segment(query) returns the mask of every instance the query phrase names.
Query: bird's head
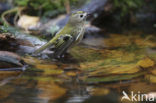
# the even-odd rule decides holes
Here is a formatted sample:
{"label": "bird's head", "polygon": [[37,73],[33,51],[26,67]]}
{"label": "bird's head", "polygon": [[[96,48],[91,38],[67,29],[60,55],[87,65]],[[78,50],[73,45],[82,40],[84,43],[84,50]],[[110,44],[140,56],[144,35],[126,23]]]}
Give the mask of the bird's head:
{"label": "bird's head", "polygon": [[81,23],[85,21],[86,21],[87,16],[87,12],[82,11],[78,11],[76,12],[71,14],[69,21],[73,23]]}

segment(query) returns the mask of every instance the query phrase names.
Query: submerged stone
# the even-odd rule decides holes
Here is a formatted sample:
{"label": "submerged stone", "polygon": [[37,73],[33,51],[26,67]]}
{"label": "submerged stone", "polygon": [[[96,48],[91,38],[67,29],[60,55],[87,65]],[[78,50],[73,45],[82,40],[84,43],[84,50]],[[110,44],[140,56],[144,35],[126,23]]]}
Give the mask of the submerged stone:
{"label": "submerged stone", "polygon": [[22,70],[24,66],[25,63],[24,62],[20,56],[14,53],[6,51],[0,51],[0,70],[16,70],[17,68],[17,70],[21,69]]}

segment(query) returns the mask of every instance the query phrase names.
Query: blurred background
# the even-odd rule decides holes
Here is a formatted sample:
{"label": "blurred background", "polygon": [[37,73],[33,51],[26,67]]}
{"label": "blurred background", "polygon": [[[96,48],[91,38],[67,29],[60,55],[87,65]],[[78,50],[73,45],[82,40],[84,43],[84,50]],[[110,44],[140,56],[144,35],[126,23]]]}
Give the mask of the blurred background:
{"label": "blurred background", "polygon": [[[156,98],[156,22],[156,0],[0,0],[0,103],[135,103],[149,103],[149,99],[152,94],[155,100]],[[65,54],[65,56],[59,60],[55,60],[52,58],[50,53],[43,53],[36,57],[32,56],[31,53],[39,47],[43,45],[55,35],[68,21],[70,14],[79,10],[87,11],[90,15],[87,19],[85,27],[86,28],[84,37],[80,44],[71,48],[69,52]],[[131,101],[126,99],[122,101],[120,100],[123,96],[123,90],[131,99],[131,92],[138,94],[147,94],[147,98],[143,98],[141,102],[137,97],[137,101]]]}
{"label": "blurred background", "polygon": [[[1,0],[0,6],[0,10],[1,16],[4,11],[15,8],[18,8],[18,10],[11,13],[8,13],[8,15],[5,15],[5,19],[9,24],[17,26],[22,27],[22,24],[20,24],[20,20],[23,16],[37,16],[40,20],[40,22],[44,23],[49,22],[49,20],[57,17],[62,14],[69,14],[77,10],[82,10],[86,11],[91,14],[90,20],[91,24],[101,29],[103,29],[107,31],[114,31],[118,32],[127,29],[145,28],[145,30],[149,31],[155,28],[155,11],[155,4],[156,4],[155,0],[137,0],[139,1],[133,0],[125,0],[127,1],[119,0],[37,0],[39,1],[33,0]],[[4,21],[1,17],[1,24],[2,26]],[[16,15],[16,21],[14,18]]]}

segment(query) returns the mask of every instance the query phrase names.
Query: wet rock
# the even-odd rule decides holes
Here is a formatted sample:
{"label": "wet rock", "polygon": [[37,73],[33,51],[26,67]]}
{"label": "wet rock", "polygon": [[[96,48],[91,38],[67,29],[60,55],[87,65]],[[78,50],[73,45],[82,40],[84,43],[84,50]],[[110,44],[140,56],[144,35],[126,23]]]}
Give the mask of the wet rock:
{"label": "wet rock", "polygon": [[156,69],[155,68],[150,72],[154,75],[156,75]]}
{"label": "wet rock", "polygon": [[32,30],[39,27],[40,25],[40,24],[39,22],[40,18],[36,16],[23,15],[21,16],[20,17],[17,23],[17,26],[26,30]]}
{"label": "wet rock", "polygon": [[21,54],[26,53],[31,53],[35,51],[35,50],[41,46],[46,43],[46,41],[37,37],[24,33],[20,32],[20,31],[13,27],[10,27],[6,28],[2,28],[5,29],[9,32],[11,33],[6,33],[0,34],[0,46],[1,50],[8,51],[13,51]]}
{"label": "wet rock", "polygon": [[19,51],[23,52],[21,51],[28,53],[26,52],[31,52],[31,49],[29,48],[33,48],[34,51],[34,47],[32,43],[27,40],[24,40],[24,38],[19,38],[19,39],[14,36],[12,35],[14,34],[8,33],[3,33],[1,34],[0,35],[0,47],[2,51],[11,51],[14,52]]}
{"label": "wet rock", "polygon": [[25,63],[24,62],[20,56],[14,53],[6,51],[0,51],[0,70],[5,70],[6,67],[6,69],[9,68],[14,68],[23,67]]}
{"label": "wet rock", "polygon": [[145,75],[145,80],[149,81],[151,83],[156,83],[156,76],[152,74],[147,74],[149,75]]}
{"label": "wet rock", "polygon": [[149,68],[154,66],[155,64],[155,62],[149,58],[147,57],[143,59],[139,61],[138,61],[137,65],[143,68]]}
{"label": "wet rock", "polygon": [[18,49],[19,44],[15,38],[11,35],[8,33],[3,34],[5,33],[1,34],[0,35],[0,46],[1,50],[3,50],[14,51]]}

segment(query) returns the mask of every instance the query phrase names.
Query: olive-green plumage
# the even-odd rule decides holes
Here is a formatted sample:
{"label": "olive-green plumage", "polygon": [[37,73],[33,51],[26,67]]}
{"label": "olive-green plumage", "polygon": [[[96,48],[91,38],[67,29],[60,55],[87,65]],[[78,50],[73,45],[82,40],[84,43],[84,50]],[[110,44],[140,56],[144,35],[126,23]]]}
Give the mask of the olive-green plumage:
{"label": "olive-green plumage", "polygon": [[54,56],[56,57],[60,56],[69,48],[74,45],[79,43],[83,37],[85,29],[84,25],[86,20],[87,14],[86,12],[82,11],[77,11],[77,12],[72,14],[69,19],[68,23],[64,26],[64,28],[59,31],[50,41],[35,51],[34,53],[39,53],[46,49],[47,48],[53,45],[55,49],[54,52]]}

